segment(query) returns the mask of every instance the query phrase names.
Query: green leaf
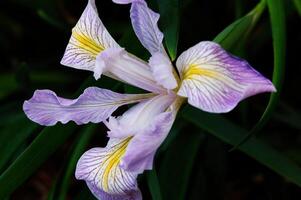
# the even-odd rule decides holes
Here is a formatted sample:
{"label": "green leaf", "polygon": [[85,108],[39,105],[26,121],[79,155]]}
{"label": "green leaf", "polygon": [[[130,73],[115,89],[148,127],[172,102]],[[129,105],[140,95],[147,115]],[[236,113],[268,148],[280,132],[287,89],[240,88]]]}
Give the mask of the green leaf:
{"label": "green leaf", "polygon": [[76,127],[73,123],[66,126],[64,125],[58,125],[53,127],[49,127],[45,128],[26,150],[17,158],[14,162],[0,177],[0,199],[7,197],[17,188],[38,169],[43,162],[61,145],[66,141],[71,134],[75,131]]}
{"label": "green leaf", "polygon": [[235,18],[237,19],[241,17],[242,15],[243,17],[243,9],[244,11],[243,7],[244,3],[242,0],[235,0]]}
{"label": "green leaf", "polygon": [[277,105],[282,88],[285,71],[286,43],[286,33],[285,14],[285,10],[284,1],[280,0],[267,0],[270,16],[271,21],[273,42],[274,56],[274,62],[273,77],[272,81],[277,90],[277,92],[271,94],[270,97],[269,102],[265,110],[260,119],[245,138],[242,139],[239,143],[235,145],[233,149],[237,148],[241,144],[247,140],[253,135],[259,132],[269,120],[271,116]]}
{"label": "green leaf", "polygon": [[[154,200],[155,199],[162,199],[161,191],[160,186],[165,186],[159,183],[162,183],[161,178],[162,180],[161,171],[161,167],[159,172],[160,174],[159,179],[160,177],[160,182],[159,182],[157,173],[155,168],[151,171],[146,172],[146,177],[150,192]],[[184,124],[181,121],[177,120],[174,124],[173,128],[172,129],[168,135],[164,142],[159,149],[156,155],[156,157],[160,157],[161,154],[165,154],[168,149],[168,148],[170,145],[176,138],[182,129]]]}
{"label": "green leaf", "polygon": [[58,181],[58,177],[56,177],[55,180],[54,180],[52,185],[49,191],[48,192],[47,200],[54,200],[55,199],[55,195],[56,187]]}
{"label": "green leaf", "polygon": [[277,111],[273,114],[273,118],[276,119],[276,120],[286,124],[286,125],[296,129],[301,130],[301,116],[300,112],[286,103],[280,102],[280,106],[281,111],[278,111],[278,108]]}
{"label": "green leaf", "polygon": [[18,88],[19,87],[14,74],[1,74],[0,77],[0,99],[5,97],[11,94],[17,90]]}
{"label": "green leaf", "polygon": [[181,133],[176,136],[175,140],[173,140],[168,149],[164,152],[162,160],[158,171],[159,177],[162,193],[163,199],[167,199],[180,200],[185,199],[189,185],[189,181],[192,174],[193,167],[200,145],[204,138],[200,133],[190,132],[185,134],[184,129]]}
{"label": "green leaf", "polygon": [[84,152],[91,138],[95,132],[97,125],[93,124],[92,124],[79,133],[79,137],[78,137],[76,145],[71,155],[71,157],[69,161],[68,162],[68,166],[67,166],[59,185],[60,186],[57,193],[59,195],[54,199],[63,200],[67,199],[66,197],[68,190],[71,177],[74,176],[74,172],[76,167],[76,165],[80,157]]}
{"label": "green leaf", "polygon": [[167,137],[164,141],[162,145],[161,145],[159,149],[159,153],[162,153],[168,150],[169,147],[174,141],[180,133],[182,130],[184,126],[184,125],[183,121],[182,121],[178,119],[177,118],[172,127],[172,128],[169,133]]}
{"label": "green leaf", "polygon": [[38,126],[30,121],[23,115],[22,118],[15,118],[15,119],[14,123],[8,124],[4,127],[2,128],[0,136],[0,141],[6,141],[0,143],[0,150],[1,154],[0,165],[0,171],[1,173],[3,168],[11,158],[12,156],[23,142],[35,131]]}
{"label": "green leaf", "polygon": [[[290,160],[285,156],[265,143],[261,140],[255,138],[251,138],[240,146],[238,148],[243,152],[255,159],[259,162],[271,169],[277,173],[298,185],[301,186],[301,171],[300,167]],[[232,145],[236,144],[243,138],[247,135],[247,131],[230,122],[230,121],[221,116],[202,112],[198,110],[191,107],[187,107],[182,114],[183,118],[200,128],[207,131],[216,137],[225,142]]]}
{"label": "green leaf", "polygon": [[161,192],[160,189],[160,185],[158,179],[157,173],[155,168],[153,169],[145,172],[146,177],[150,192],[152,196],[152,199],[161,200],[162,200]]}
{"label": "green leaf", "polygon": [[86,185],[85,186],[82,190],[78,191],[76,196],[75,196],[74,200],[96,200],[96,199]]}
{"label": "green leaf", "polygon": [[177,54],[177,50],[179,35],[180,15],[180,8],[181,4],[179,0],[167,0],[161,1],[163,0],[157,0],[159,9],[160,17],[160,23],[163,30],[165,41],[166,46],[172,61],[176,58]]}
{"label": "green leaf", "polygon": [[13,101],[8,103],[1,105],[0,108],[0,114],[1,112],[0,119],[0,126],[5,126],[9,124],[13,123],[16,121],[22,119],[20,118],[24,118],[24,114],[20,112],[20,108],[22,107],[20,103],[21,102],[17,102]]}
{"label": "green leaf", "polygon": [[61,22],[61,21],[46,13],[45,10],[41,9],[38,9],[37,11],[37,15],[46,22],[52,26],[58,29],[62,30],[66,30],[67,26],[62,23]]}
{"label": "green leaf", "polygon": [[296,8],[300,16],[301,16],[301,0],[293,0]]}
{"label": "green leaf", "polygon": [[257,22],[259,18],[263,12],[266,6],[266,4],[265,0],[261,0],[253,10],[243,17],[237,20],[224,29],[224,30],[215,37],[213,41],[218,43],[224,48],[228,50],[233,49],[239,42],[243,38],[249,33]]}
{"label": "green leaf", "polygon": [[[65,142],[76,129],[76,126],[72,122],[67,125],[58,125],[51,127],[44,128],[42,132],[39,135],[25,150],[4,172],[0,177],[0,200],[10,196],[13,191],[15,190],[31,176],[43,163],[53,153]],[[80,89],[76,92],[76,97],[87,87],[92,85],[97,86],[101,85],[102,88],[114,88],[114,86],[120,86],[114,80],[104,77],[99,81],[95,82],[95,79],[91,76],[81,85]]]}

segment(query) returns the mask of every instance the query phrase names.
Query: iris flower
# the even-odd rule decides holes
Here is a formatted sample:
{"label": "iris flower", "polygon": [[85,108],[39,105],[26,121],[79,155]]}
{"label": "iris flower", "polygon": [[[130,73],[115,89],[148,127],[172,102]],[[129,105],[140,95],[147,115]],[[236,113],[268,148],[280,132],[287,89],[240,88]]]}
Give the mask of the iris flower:
{"label": "iris flower", "polygon": [[[271,82],[250,66],[247,62],[228,53],[217,44],[209,41],[201,42],[185,51],[178,57],[175,69],[162,43],[164,37],[157,24],[160,15],[149,9],[145,0],[112,0],[116,3],[123,4],[131,4],[130,16],[133,28],[142,45],[150,52],[151,56],[147,63],[119,46],[108,32],[98,16],[95,0],[89,0],[88,4],[78,22],[72,31],[72,35],[62,60],[60,64],[78,69],[92,71],[96,80],[103,75],[143,89],[149,92],[142,94],[123,94],[104,89],[93,87],[88,88],[76,99],[72,100],[59,97],[53,92],[49,90],[37,90],[31,99],[25,102],[23,108],[27,116],[33,121],[46,126],[52,126],[58,122],[65,123],[72,121],[79,125],[91,122],[96,123],[104,122],[109,129],[107,133],[109,141],[106,147],[90,149],[82,155],[77,165],[75,175],[77,179],[85,180],[92,193],[99,199],[106,200],[143,199],[135,178],[144,171],[152,169],[155,152],[168,134],[176,117],[177,112],[182,104],[186,102],[195,107],[204,111],[215,113],[229,112],[242,100],[250,96],[264,92],[274,92],[275,88]],[[112,114],[119,106],[136,103],[121,116],[113,118]]]}

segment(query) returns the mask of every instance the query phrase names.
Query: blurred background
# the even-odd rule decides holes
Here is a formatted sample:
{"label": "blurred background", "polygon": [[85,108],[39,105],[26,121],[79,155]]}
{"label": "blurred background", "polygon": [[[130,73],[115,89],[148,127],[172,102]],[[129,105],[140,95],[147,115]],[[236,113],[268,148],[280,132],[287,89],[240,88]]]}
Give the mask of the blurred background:
{"label": "blurred background", "polygon": [[[120,92],[137,90],[106,78],[94,82],[91,72],[72,69],[59,64],[71,34],[71,30],[79,18],[88,0],[1,0],[0,5],[0,163],[0,194],[6,192],[10,194],[6,199],[19,200],[62,199],[94,199],[83,182],[74,179],[74,167],[80,154],[92,147],[106,145],[105,128],[102,124],[77,126],[72,123],[64,126],[60,124],[50,128],[44,128],[27,119],[22,110],[23,101],[31,98],[35,89],[51,89],[60,96],[73,99],[88,86],[98,86],[110,88]],[[157,154],[155,170],[139,176],[139,184],[145,199],[198,200],[300,200],[301,190],[296,181],[301,185],[301,176],[298,172],[301,161],[301,113],[300,76],[301,72],[300,61],[301,29],[300,22],[301,12],[300,1],[283,0],[284,7],[276,12],[284,12],[286,19],[287,44],[286,49],[285,74],[281,72],[284,78],[281,94],[276,107],[268,122],[256,137],[275,152],[270,154],[261,146],[252,147],[253,155],[263,154],[261,158],[236,150],[229,152],[232,146],[226,143],[228,132],[234,132],[218,121],[212,120],[213,126],[222,131],[216,133],[226,138],[224,142],[207,128],[202,129],[185,118],[187,108],[183,109],[170,135]],[[201,41],[212,40],[231,23],[248,13],[259,2],[255,0],[227,0],[223,1],[201,0],[186,0],[180,3],[180,17],[178,55],[191,46]],[[239,38],[230,52],[248,60],[252,66],[267,77],[272,78],[274,62],[272,33],[269,13],[267,8],[246,38]],[[114,5],[110,0],[96,0],[100,17],[112,36],[129,51],[147,60],[149,55],[139,43],[130,25],[129,6]],[[243,130],[249,130],[256,124],[267,105],[270,94],[262,94],[243,101],[233,112],[221,116]],[[200,126],[216,116],[204,115],[204,119],[199,119]],[[152,0],[147,2],[158,12],[158,1]],[[155,197],[156,190],[160,190],[161,197]],[[115,115],[122,113],[125,108],[121,108]],[[191,115],[197,120],[197,115]]]}

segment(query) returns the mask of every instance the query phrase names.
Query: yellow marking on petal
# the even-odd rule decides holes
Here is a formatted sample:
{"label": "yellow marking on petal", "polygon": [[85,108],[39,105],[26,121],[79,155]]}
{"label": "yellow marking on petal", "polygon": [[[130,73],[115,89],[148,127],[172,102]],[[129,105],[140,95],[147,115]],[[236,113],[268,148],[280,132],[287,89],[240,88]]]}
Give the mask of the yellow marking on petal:
{"label": "yellow marking on petal", "polygon": [[212,78],[216,78],[220,76],[218,73],[212,70],[202,68],[196,65],[190,65],[187,70],[183,73],[183,80],[188,79],[192,79],[192,76],[196,75],[203,76],[207,76]]}
{"label": "yellow marking on petal", "polygon": [[[200,81],[194,77],[195,75],[200,76],[206,76],[210,78],[214,79],[214,81],[219,81],[223,85],[227,85],[227,86],[237,90],[240,91],[242,88],[242,86],[238,83],[229,75],[225,73],[221,72],[217,70],[208,69],[200,67],[200,66],[195,64],[191,64],[184,72],[182,76],[183,77],[182,82],[185,80],[187,80]],[[205,80],[201,82],[204,83],[205,81]]]}
{"label": "yellow marking on petal", "polygon": [[105,49],[102,45],[98,44],[98,43],[88,36],[82,33],[78,33],[77,31],[73,31],[72,35],[78,43],[77,46],[80,48],[85,50],[90,53],[95,57],[102,51]]}
{"label": "yellow marking on petal", "polygon": [[132,138],[133,137],[130,137],[118,144],[118,149],[113,152],[112,153],[104,162],[103,164],[107,163],[108,162],[104,171],[102,183],[103,183],[103,190],[106,192],[110,191],[109,190],[109,175],[112,169],[114,169],[120,162],[121,157],[125,154],[128,144]]}

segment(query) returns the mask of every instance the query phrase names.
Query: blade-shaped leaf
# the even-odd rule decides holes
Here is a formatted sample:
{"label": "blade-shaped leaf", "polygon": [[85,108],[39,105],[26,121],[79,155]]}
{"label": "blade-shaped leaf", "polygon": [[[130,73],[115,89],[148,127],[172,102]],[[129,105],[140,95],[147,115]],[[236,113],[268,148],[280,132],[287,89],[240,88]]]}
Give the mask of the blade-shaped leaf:
{"label": "blade-shaped leaf", "polygon": [[280,106],[281,112],[277,110],[278,111],[273,114],[273,118],[280,122],[285,123],[287,127],[288,126],[296,129],[301,130],[301,114],[298,110],[283,102],[280,102]]}
{"label": "blade-shaped leaf", "polygon": [[296,8],[300,16],[301,16],[301,0],[293,0]]}
{"label": "blade-shaped leaf", "polygon": [[162,198],[160,188],[159,182],[156,170],[154,169],[153,169],[150,171],[145,172],[147,181],[151,195],[152,195],[152,199],[161,200],[162,200]]}
{"label": "blade-shaped leaf", "polygon": [[15,75],[11,74],[1,74],[0,77],[0,98],[3,98],[11,94],[18,89],[19,86],[16,80]]}
{"label": "blade-shaped leaf", "polygon": [[186,133],[182,129],[181,133],[176,136],[175,140],[171,141],[169,147],[163,155],[162,154],[163,158],[158,171],[162,194],[163,199],[169,199],[178,200],[187,199],[186,196],[192,171],[196,156],[198,152],[200,145],[203,141],[204,137],[198,133],[190,132]]}
{"label": "blade-shaped leaf", "polygon": [[285,13],[285,8],[284,1],[280,0],[267,0],[270,16],[271,21],[273,42],[274,56],[274,62],[273,77],[272,81],[277,90],[277,93],[271,93],[270,97],[269,102],[265,110],[260,119],[245,138],[242,139],[239,143],[235,145],[233,149],[237,148],[241,144],[247,140],[253,135],[259,132],[263,127],[267,123],[276,107],[282,88],[285,71],[286,44],[286,36]]}
{"label": "blade-shaped leaf", "polygon": [[[280,152],[274,149],[259,139],[251,138],[245,143],[238,147],[240,150],[258,161],[269,168],[298,185],[301,186],[301,168],[299,167]],[[183,112],[182,115],[186,120],[194,124],[198,127],[207,131],[216,137],[227,143],[233,145],[238,143],[242,138],[246,136],[247,131],[239,127],[223,117],[203,112],[198,110],[191,107],[187,107]]]}
{"label": "blade-shaped leaf", "polygon": [[[151,171],[146,172],[146,178],[149,188],[151,194],[154,200],[155,199],[162,199],[162,196],[161,187],[165,188],[164,187],[162,184],[160,184],[159,178],[161,181],[162,177],[163,176],[158,177],[158,175],[156,170],[155,168]],[[162,154],[167,153],[165,152],[176,137],[180,132],[183,126],[183,124],[181,121],[177,120],[171,130],[164,142],[160,147],[160,149],[159,149],[156,157],[160,156]],[[161,173],[161,171],[158,172]]]}
{"label": "blade-shaped leaf", "polygon": [[26,118],[23,116],[20,118],[15,118],[15,120],[13,124],[7,124],[1,131],[0,137],[0,141],[6,141],[0,143],[0,150],[1,154],[0,165],[0,172],[2,172],[2,169],[7,163],[11,158],[12,156],[23,142],[31,135],[38,126],[35,124],[31,122]]}
{"label": "blade-shaped leaf", "polygon": [[49,127],[45,128],[33,142],[14,162],[0,177],[0,199],[7,197],[19,186],[32,174],[37,170],[40,166],[58,147],[64,143],[77,127],[73,124],[69,124],[68,126],[64,126],[60,125],[53,127]]}
{"label": "blade-shaped leaf", "polygon": [[167,0],[161,1],[163,0],[157,0],[159,8],[160,18],[160,22],[164,35],[165,43],[170,56],[173,61],[176,58],[179,35],[180,14],[180,11],[181,1],[177,0]]}
{"label": "blade-shaped leaf", "polygon": [[213,41],[217,42],[218,43],[224,48],[227,50],[229,50],[235,47],[235,45],[239,43],[238,41],[239,41],[249,33],[257,22],[259,18],[264,10],[266,6],[265,0],[261,0],[253,10],[243,17],[237,20],[224,29],[224,30],[215,37]]}
{"label": "blade-shaped leaf", "polygon": [[55,199],[61,200],[65,200],[68,190],[71,177],[74,175],[75,170],[77,162],[80,157],[84,152],[88,143],[95,132],[97,125],[93,124],[94,125],[90,125],[81,132],[78,137],[77,142],[69,160],[67,166],[59,185],[60,186],[57,193],[58,195]]}

